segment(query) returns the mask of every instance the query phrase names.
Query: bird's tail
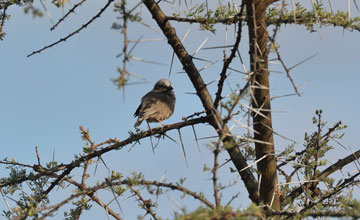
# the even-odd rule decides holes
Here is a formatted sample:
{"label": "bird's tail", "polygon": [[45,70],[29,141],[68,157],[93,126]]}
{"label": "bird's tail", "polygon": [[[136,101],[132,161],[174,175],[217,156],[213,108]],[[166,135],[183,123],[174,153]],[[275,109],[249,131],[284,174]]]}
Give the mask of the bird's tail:
{"label": "bird's tail", "polygon": [[138,118],[138,119],[134,125],[134,127],[137,127],[142,123],[143,119]]}

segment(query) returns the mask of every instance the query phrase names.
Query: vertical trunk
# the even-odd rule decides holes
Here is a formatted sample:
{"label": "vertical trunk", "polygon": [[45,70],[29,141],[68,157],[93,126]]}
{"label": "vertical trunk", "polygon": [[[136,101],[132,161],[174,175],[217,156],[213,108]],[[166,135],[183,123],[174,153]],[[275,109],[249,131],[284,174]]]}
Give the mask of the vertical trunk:
{"label": "vertical trunk", "polygon": [[253,108],[260,109],[262,114],[266,116],[266,118],[258,114],[253,113],[254,130],[259,133],[254,133],[255,139],[260,141],[263,143],[255,143],[256,157],[258,159],[262,158],[264,155],[268,155],[257,164],[257,166],[259,173],[260,195],[260,201],[265,204],[270,205],[276,210],[280,209],[279,193],[277,185],[276,163],[274,153],[274,144],[272,128],[270,98],[269,82],[268,61],[268,55],[267,40],[268,36],[265,18],[265,13],[268,6],[271,2],[263,0],[246,0],[246,7],[249,32],[249,38],[251,65],[251,71],[254,73],[252,79],[252,85],[257,87],[252,89],[254,99],[252,103]]}

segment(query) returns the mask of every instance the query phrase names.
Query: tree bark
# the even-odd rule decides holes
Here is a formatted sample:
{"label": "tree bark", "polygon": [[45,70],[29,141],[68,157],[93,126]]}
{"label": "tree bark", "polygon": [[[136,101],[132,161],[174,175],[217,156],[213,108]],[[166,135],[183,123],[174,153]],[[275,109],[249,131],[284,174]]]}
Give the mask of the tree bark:
{"label": "tree bark", "polygon": [[271,1],[257,0],[246,0],[247,19],[248,23],[251,70],[253,72],[251,84],[253,97],[252,104],[253,108],[258,109],[265,117],[255,112],[252,115],[253,122],[254,134],[254,139],[261,141],[261,143],[255,142],[256,158],[259,159],[266,155],[268,155],[258,163],[257,166],[259,174],[260,194],[260,201],[264,204],[271,205],[273,209],[278,210],[280,209],[279,191],[277,186],[278,180],[277,181],[276,165],[272,127],[270,97],[268,63],[268,53],[269,53],[267,45],[268,35],[265,16],[267,7],[272,3]]}

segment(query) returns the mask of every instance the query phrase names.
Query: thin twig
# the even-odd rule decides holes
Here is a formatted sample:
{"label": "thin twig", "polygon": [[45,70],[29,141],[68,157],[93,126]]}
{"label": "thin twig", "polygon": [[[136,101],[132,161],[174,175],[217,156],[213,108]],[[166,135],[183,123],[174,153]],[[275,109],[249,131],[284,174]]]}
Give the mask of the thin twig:
{"label": "thin twig", "polygon": [[[220,74],[220,79],[218,85],[218,90],[217,90],[215,99],[214,104],[214,106],[215,110],[218,106],[221,99],[221,94],[223,89],[223,85],[226,78],[226,72],[230,64],[235,56],[239,46],[241,40],[242,28],[242,20],[240,20],[238,26],[238,30],[236,40],[233,48],[232,49],[230,56],[228,58],[224,57],[224,64],[222,70]],[[238,15],[239,17],[243,17],[242,16],[245,6],[244,2],[241,7],[241,9]]]}
{"label": "thin twig", "polygon": [[[180,17],[166,16],[166,19],[169,20],[180,22],[193,23],[207,23],[208,21],[208,19],[206,18],[186,18]],[[243,18],[235,16],[226,18],[215,19],[214,23],[221,23],[226,24],[237,23],[238,21],[243,19]]]}
{"label": "thin twig", "polygon": [[14,214],[14,213],[9,204],[2,189],[3,188],[0,188],[0,192],[3,198],[6,205],[11,213]]}
{"label": "thin twig", "polygon": [[212,177],[213,182],[213,186],[214,196],[215,200],[216,208],[219,208],[220,206],[220,202],[219,191],[217,183],[218,178],[217,173],[219,166],[218,159],[220,151],[220,145],[221,141],[220,138],[218,142],[217,142],[215,150],[213,151],[214,157],[214,166],[212,170],[213,178]]}
{"label": "thin twig", "polygon": [[238,194],[233,195],[231,199],[226,203],[225,207],[230,205],[232,202],[233,200],[234,202],[234,198],[235,200],[238,196],[239,198],[240,192],[236,193]]}
{"label": "thin twig", "polygon": [[[212,203],[205,198],[202,194],[199,194],[188,189],[178,184],[164,183],[166,182],[153,181],[141,180],[137,182],[140,185],[155,186],[168,188],[170,189],[179,191],[191,196],[195,199],[200,201],[209,208],[212,209],[216,208],[215,207]],[[123,180],[122,182],[121,180],[121,184],[130,184],[132,183],[127,180]]]}
{"label": "thin twig", "polygon": [[[120,3],[120,9],[123,16],[122,15],[123,23],[122,31],[123,39],[123,51],[122,49],[123,57],[122,63],[123,65],[120,74],[119,81],[119,85],[123,90],[123,101],[125,101],[125,82],[126,84],[125,76],[127,72],[126,65],[129,60],[129,54],[131,54],[127,52],[127,48],[129,43],[128,40],[127,29],[128,19],[128,15],[126,11],[126,6],[125,2],[121,2],[123,3]],[[134,48],[136,47],[137,43],[135,43],[133,47]]]}
{"label": "thin twig", "polygon": [[64,21],[66,17],[70,15],[70,14],[75,12],[75,9],[79,6],[84,2],[87,0],[82,0],[82,1],[74,5],[64,16],[60,18],[58,22],[50,28],[50,31],[53,31],[60,23]]}
{"label": "thin twig", "polygon": [[[90,153],[92,153],[94,151],[95,147],[95,145],[91,139],[88,132],[84,130],[83,126],[80,126],[79,129],[81,131],[83,139],[88,141],[90,144]],[[87,160],[84,167],[81,182],[82,186],[85,187],[85,181],[88,177],[87,170],[89,166],[90,162],[90,160]]]}
{"label": "thin twig", "polygon": [[153,201],[152,203],[151,199],[147,200],[144,199],[139,192],[140,191],[134,190],[130,185],[128,186],[133,194],[138,198],[141,203],[141,207],[146,211],[146,213],[145,215],[149,214],[155,219],[153,220],[157,220],[156,214],[155,214],[151,208],[154,206]]}
{"label": "thin twig", "polygon": [[[122,220],[122,218],[114,211],[107,205],[100,200],[96,195],[95,197],[95,192],[100,189],[102,189],[108,187],[112,187],[111,184],[108,183],[112,181],[113,180],[104,181],[103,183],[99,184],[94,188],[89,188],[85,186],[84,186],[80,183],[77,182],[70,178],[65,177],[63,180],[75,186],[81,191],[89,197],[99,205],[105,210],[107,214],[109,214],[118,220]],[[54,173],[53,173],[49,175],[56,178],[59,176]]]}
{"label": "thin twig", "polygon": [[0,29],[0,35],[3,34],[2,30],[5,23],[6,15],[6,13],[7,7],[4,7],[4,8],[1,20]]}
{"label": "thin twig", "polygon": [[35,54],[40,53],[45,50],[54,46],[62,42],[64,42],[71,37],[78,33],[84,29],[95,20],[101,16],[101,15],[108,7],[114,0],[108,0],[108,1],[104,7],[92,18],[86,23],[84,24],[79,28],[65,37],[60,39],[57,41],[51,44],[46,46],[39,50],[35,51],[34,51],[30,54],[26,56],[29,57]]}
{"label": "thin twig", "polygon": [[38,151],[38,147],[36,146],[35,148],[37,160],[38,161],[38,165],[41,166],[39,152]]}
{"label": "thin twig", "polygon": [[288,68],[287,67],[284,62],[280,55],[280,54],[277,47],[276,47],[274,39],[271,39],[271,43],[273,46],[273,48],[277,56],[277,59],[281,62],[282,66],[286,73],[295,91],[298,96],[301,96],[300,92],[299,92],[297,87],[294,82],[290,74],[290,69]]}

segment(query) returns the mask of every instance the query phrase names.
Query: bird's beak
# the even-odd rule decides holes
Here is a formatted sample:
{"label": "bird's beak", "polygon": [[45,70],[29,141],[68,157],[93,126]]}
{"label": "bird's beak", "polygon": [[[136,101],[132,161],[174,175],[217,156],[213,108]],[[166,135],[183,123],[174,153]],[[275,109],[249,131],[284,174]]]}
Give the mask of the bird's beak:
{"label": "bird's beak", "polygon": [[173,87],[171,85],[169,88],[168,86],[168,90],[173,90]]}

